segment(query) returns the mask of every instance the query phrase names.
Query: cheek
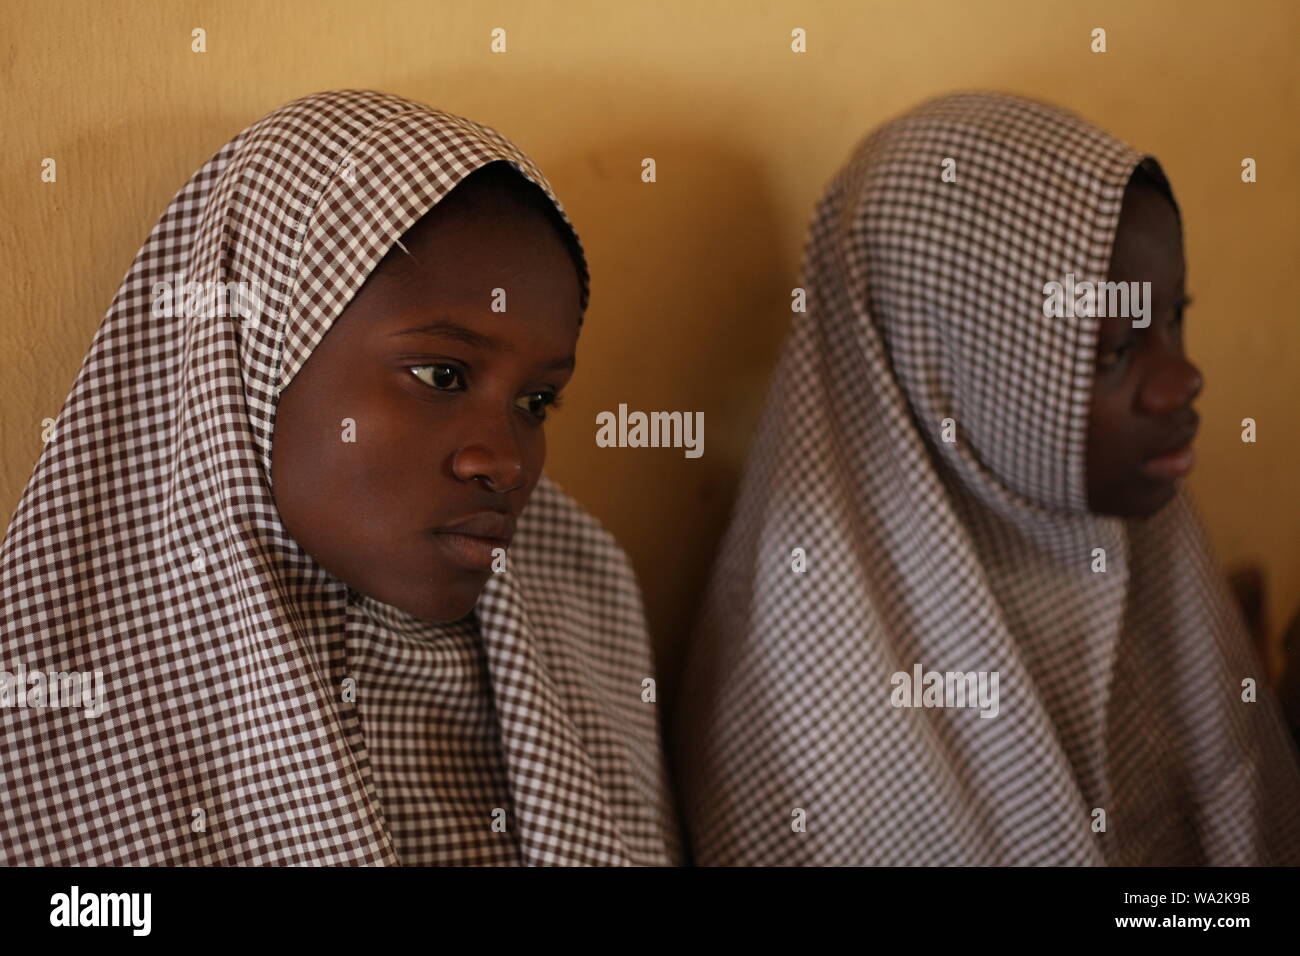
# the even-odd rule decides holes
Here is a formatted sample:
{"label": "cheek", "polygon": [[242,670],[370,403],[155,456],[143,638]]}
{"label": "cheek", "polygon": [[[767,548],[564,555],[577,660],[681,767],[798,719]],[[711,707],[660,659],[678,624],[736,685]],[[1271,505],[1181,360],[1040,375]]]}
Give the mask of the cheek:
{"label": "cheek", "polygon": [[1090,474],[1094,469],[1104,447],[1104,436],[1107,430],[1110,413],[1104,401],[1094,393],[1089,406],[1089,415],[1087,427],[1087,438],[1088,466]]}
{"label": "cheek", "polygon": [[1117,436],[1127,433],[1135,420],[1134,406],[1135,370],[1129,367],[1118,370],[1098,371],[1092,387],[1090,403],[1090,432],[1098,436]]}
{"label": "cheek", "polygon": [[525,439],[523,444],[526,472],[530,477],[530,482],[527,488],[529,495],[541,476],[545,463],[547,452],[547,443],[544,427],[533,429],[531,438]]}
{"label": "cheek", "polygon": [[382,514],[401,505],[401,491],[411,488],[410,472],[418,472],[425,449],[411,439],[398,411],[377,388],[305,389],[283,402],[277,418],[273,447],[272,474],[276,503],[289,528],[300,540],[335,535],[351,525],[383,525]]}
{"label": "cheek", "polygon": [[1095,390],[1090,404],[1086,456],[1086,467],[1089,485],[1095,490],[1100,486],[1107,484],[1124,470],[1127,453],[1128,418],[1125,398],[1120,390]]}
{"label": "cheek", "polygon": [[404,397],[372,397],[338,409],[332,423],[323,430],[322,437],[328,441],[328,451],[321,459],[318,480],[329,489],[330,498],[347,507],[367,535],[394,532],[431,513],[449,453],[436,441],[440,429],[433,427],[421,404]]}

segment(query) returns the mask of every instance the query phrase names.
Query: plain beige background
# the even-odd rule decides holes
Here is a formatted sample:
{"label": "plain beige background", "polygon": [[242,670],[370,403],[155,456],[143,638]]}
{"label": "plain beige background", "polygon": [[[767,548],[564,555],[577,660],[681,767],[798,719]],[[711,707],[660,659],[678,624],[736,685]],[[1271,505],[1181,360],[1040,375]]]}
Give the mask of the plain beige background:
{"label": "plain beige background", "polygon": [[[231,136],[286,100],[328,88],[367,87],[398,93],[497,127],[531,154],[551,179],[583,236],[593,270],[593,298],[579,353],[579,371],[549,429],[549,472],[607,524],[629,550],[642,581],[650,620],[669,669],[689,629],[784,332],[811,205],[852,147],[870,128],[930,95],[967,87],[1024,93],[1070,107],[1162,160],[1184,211],[1189,265],[1189,349],[1207,376],[1199,465],[1191,481],[1225,568],[1257,563],[1267,574],[1274,637],[1300,604],[1300,510],[1296,503],[1300,336],[1294,287],[1299,239],[1300,4],[1289,2],[755,2],[466,2],[43,2],[6,0],[0,20],[4,148],[0,152],[0,268],[9,294],[0,321],[0,511],[6,524],[41,449],[41,420],[56,417],[99,322],[139,246],[175,191]],[[622,402],[633,409],[705,412],[705,457],[688,461],[678,449],[597,449],[594,416]],[[1259,183],[1240,182],[1240,162],[1247,155],[1259,161]],[[1240,442],[1240,420],[1258,420],[1258,444]],[[1090,53],[1090,30],[1106,28],[1109,52]],[[493,27],[507,29],[508,53],[488,51]],[[58,182],[40,182],[42,158],[57,159]],[[640,161],[657,160],[658,183],[641,183]],[[808,53],[791,53],[790,32],[807,30]],[[191,29],[207,31],[207,53],[191,53]]]}

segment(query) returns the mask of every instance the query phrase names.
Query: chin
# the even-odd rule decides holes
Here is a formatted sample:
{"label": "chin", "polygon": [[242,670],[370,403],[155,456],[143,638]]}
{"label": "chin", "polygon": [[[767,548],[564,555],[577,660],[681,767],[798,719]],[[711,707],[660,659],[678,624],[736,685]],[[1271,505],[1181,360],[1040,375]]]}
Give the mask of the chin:
{"label": "chin", "polygon": [[1177,481],[1155,482],[1139,476],[1136,480],[1103,497],[1101,502],[1096,505],[1090,504],[1090,510],[1099,514],[1127,519],[1143,519],[1153,517],[1175,498],[1178,488]]}
{"label": "chin", "polygon": [[1135,496],[1131,509],[1123,516],[1142,519],[1153,517],[1175,498],[1177,491],[1177,482],[1162,483],[1139,496]]}
{"label": "chin", "polygon": [[444,584],[437,588],[437,596],[414,601],[408,606],[400,608],[420,620],[436,624],[450,624],[461,620],[474,610],[486,580],[478,580],[470,584],[461,582]]}

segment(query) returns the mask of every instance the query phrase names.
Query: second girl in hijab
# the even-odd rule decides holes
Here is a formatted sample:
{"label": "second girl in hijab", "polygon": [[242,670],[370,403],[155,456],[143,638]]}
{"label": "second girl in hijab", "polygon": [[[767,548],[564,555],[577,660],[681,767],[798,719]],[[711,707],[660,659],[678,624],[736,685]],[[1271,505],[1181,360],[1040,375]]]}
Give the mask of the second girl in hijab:
{"label": "second girl in hijab", "polygon": [[[1158,163],[1065,111],[1008,95],[960,94],[929,102],[867,137],[817,207],[803,270],[808,302],[782,355],[687,667],[676,726],[687,820],[697,862],[709,864],[1300,864],[1300,771],[1259,667],[1180,480],[1190,470],[1201,376],[1183,352],[1184,269],[1179,214]],[[1149,315],[1100,318],[1096,309],[1053,309],[1049,289],[1104,281],[1150,283]]]}

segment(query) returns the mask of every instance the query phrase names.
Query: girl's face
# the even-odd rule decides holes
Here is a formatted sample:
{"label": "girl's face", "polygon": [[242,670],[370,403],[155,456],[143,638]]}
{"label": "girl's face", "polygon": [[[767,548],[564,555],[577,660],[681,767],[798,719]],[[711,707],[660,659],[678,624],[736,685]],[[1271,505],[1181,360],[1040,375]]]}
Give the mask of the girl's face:
{"label": "girl's face", "polygon": [[1086,451],[1089,510],[1127,518],[1154,514],[1174,496],[1176,480],[1188,473],[1194,460],[1191,446],[1200,419],[1191,406],[1204,385],[1199,370],[1185,358],[1183,343],[1183,314],[1187,301],[1184,288],[1185,271],[1180,224],[1174,206],[1141,175],[1127,187],[1107,278],[1113,282],[1151,282],[1151,325],[1137,330],[1127,318],[1101,318]]}
{"label": "girl's face", "polygon": [[472,610],[491,571],[494,549],[506,547],[542,470],[545,456],[543,420],[574,370],[581,301],[580,278],[565,243],[545,216],[520,202],[500,186],[472,178],[460,185],[401,238],[411,256],[393,247],[280,396],[274,433],[272,474],[275,502],[288,531],[321,566],[356,590],[428,622],[458,621]]}

